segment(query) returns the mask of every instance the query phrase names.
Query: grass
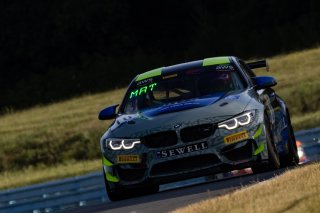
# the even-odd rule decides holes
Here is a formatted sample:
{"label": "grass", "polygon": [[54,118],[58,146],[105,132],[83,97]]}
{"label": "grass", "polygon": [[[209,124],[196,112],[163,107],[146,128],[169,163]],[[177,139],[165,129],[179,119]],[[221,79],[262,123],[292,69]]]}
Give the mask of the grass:
{"label": "grass", "polygon": [[314,49],[306,50],[285,55],[276,56],[268,60],[270,67],[270,73],[267,73],[263,70],[258,70],[256,75],[272,75],[277,79],[278,85],[274,87],[276,91],[286,102],[291,114],[293,126],[295,130],[305,129],[320,126],[320,52],[320,48],[316,48]]}
{"label": "grass", "polygon": [[124,89],[114,91],[80,97],[68,101],[45,106],[40,106],[27,110],[5,115],[0,118],[0,145],[2,148],[0,151],[0,171],[5,171],[22,169],[30,166],[45,165],[54,166],[64,162],[75,160],[79,161],[100,158],[100,153],[99,140],[102,134],[108,126],[108,122],[100,122],[97,118],[98,112],[106,106],[110,104],[120,102]]}
{"label": "grass", "polygon": [[295,128],[296,129],[306,129],[314,127],[319,127],[320,125],[320,110],[317,111],[308,113],[307,113],[303,115],[295,116],[293,116],[292,121],[293,125]]}
{"label": "grass", "polygon": [[[7,114],[0,116],[0,175],[6,174],[7,177],[16,175],[16,171],[28,171],[32,167],[32,176],[36,173],[41,173],[43,168],[57,168],[61,165],[70,165],[75,162],[90,161],[98,167],[100,156],[99,140],[102,134],[107,128],[110,122],[100,121],[96,120],[99,111],[108,105],[120,103],[126,89],[114,89],[116,90],[102,93],[86,95],[61,102],[45,106],[39,106],[29,109],[15,112],[9,110]],[[270,74],[263,70],[258,70],[257,75],[271,75],[276,77],[278,84],[275,88],[277,92],[287,103],[291,112],[293,124],[296,130],[320,126],[320,48],[313,49],[274,57],[269,60],[271,70]],[[62,173],[54,177],[57,178],[64,177]],[[83,173],[80,168],[78,174]],[[46,180],[45,176],[40,180]]]}
{"label": "grass", "polygon": [[[264,75],[269,74],[277,78],[278,84],[275,89],[280,96],[284,98],[288,105],[291,113],[295,116],[300,116],[306,113],[319,111],[320,101],[320,47],[315,49],[307,50],[286,55],[278,56],[274,57],[269,60],[271,70],[270,74],[260,70],[256,73],[259,75]],[[320,124],[319,120],[315,124]]]}
{"label": "grass", "polygon": [[213,212],[217,213],[222,212],[252,213],[257,212],[261,213],[280,212],[319,212],[320,206],[320,164],[317,163],[292,170],[290,170],[279,176],[267,181],[261,182],[257,184],[240,189],[233,192],[216,198],[210,199],[197,203],[188,206],[174,211],[171,213],[204,213]]}

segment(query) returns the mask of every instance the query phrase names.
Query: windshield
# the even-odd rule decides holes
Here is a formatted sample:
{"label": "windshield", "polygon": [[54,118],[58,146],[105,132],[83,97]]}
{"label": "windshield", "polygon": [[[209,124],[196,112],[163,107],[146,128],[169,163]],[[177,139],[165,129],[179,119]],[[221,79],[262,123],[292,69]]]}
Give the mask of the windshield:
{"label": "windshield", "polygon": [[195,69],[180,71],[177,73],[172,73],[155,77],[132,83],[127,92],[123,105],[123,114],[130,114],[145,110],[183,101],[199,98],[209,98],[213,96],[221,96],[228,92],[236,90],[242,90],[244,87],[243,81],[240,77],[238,72],[234,66],[230,65],[216,65],[218,66],[203,67]]}

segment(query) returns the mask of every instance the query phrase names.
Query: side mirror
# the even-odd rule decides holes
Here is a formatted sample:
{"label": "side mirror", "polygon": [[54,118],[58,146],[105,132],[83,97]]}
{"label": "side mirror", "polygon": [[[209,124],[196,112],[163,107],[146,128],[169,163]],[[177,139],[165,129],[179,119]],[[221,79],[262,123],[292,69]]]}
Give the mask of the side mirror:
{"label": "side mirror", "polygon": [[116,118],[117,114],[116,113],[116,109],[119,105],[118,104],[116,105],[110,106],[106,108],[101,111],[100,112],[98,116],[99,120],[105,120],[112,119]]}
{"label": "side mirror", "polygon": [[252,80],[253,80],[257,90],[262,89],[269,88],[276,85],[277,83],[275,79],[276,78],[274,78],[270,76],[261,76],[257,77],[253,77]]}

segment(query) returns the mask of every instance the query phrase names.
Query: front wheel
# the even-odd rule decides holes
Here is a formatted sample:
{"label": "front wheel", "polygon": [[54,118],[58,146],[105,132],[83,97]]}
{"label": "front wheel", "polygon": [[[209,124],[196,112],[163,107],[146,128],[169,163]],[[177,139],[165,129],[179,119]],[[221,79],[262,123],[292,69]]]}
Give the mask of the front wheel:
{"label": "front wheel", "polygon": [[124,199],[128,197],[130,195],[124,191],[120,192],[119,190],[119,192],[115,191],[111,191],[109,183],[107,179],[106,178],[106,173],[104,169],[103,170],[103,177],[104,181],[107,194],[109,198],[109,200],[114,201],[116,201]]}
{"label": "front wheel", "polygon": [[111,190],[109,183],[105,176],[105,172],[103,171],[104,176],[104,180],[107,193],[108,196],[111,201],[117,201],[134,197],[141,196],[158,192],[159,190],[159,185],[153,184],[146,184],[138,187],[127,189],[115,190]]}
{"label": "front wheel", "polygon": [[254,173],[260,173],[272,170],[275,170],[279,168],[280,166],[280,161],[279,156],[274,143],[273,141],[273,137],[271,136],[271,132],[269,120],[267,116],[265,114],[264,119],[265,126],[266,142],[268,154],[268,161],[266,164],[254,166],[251,168]]}

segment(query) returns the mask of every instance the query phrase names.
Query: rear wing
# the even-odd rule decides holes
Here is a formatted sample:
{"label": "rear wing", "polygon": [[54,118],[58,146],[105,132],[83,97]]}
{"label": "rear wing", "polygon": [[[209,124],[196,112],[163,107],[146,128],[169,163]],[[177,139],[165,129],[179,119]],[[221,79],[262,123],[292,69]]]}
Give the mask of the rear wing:
{"label": "rear wing", "polygon": [[262,60],[261,60],[253,62],[247,63],[247,64],[251,70],[252,69],[253,69],[265,67],[267,72],[268,70],[269,72],[269,66],[266,59]]}

